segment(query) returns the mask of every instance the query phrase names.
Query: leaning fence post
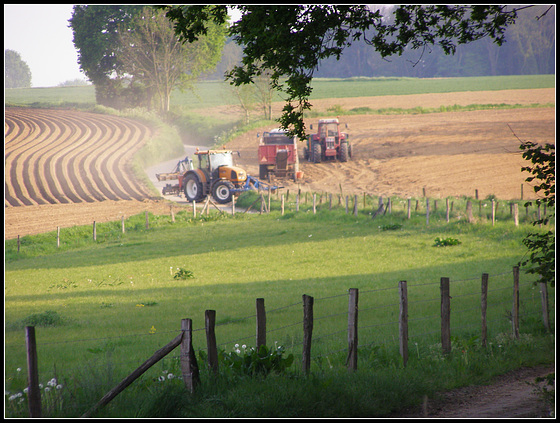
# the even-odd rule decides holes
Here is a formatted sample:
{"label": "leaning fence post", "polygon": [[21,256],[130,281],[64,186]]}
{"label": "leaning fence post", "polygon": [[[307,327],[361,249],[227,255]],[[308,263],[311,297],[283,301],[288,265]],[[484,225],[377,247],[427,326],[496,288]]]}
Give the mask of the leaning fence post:
{"label": "leaning fence post", "polygon": [[208,366],[216,375],[218,372],[218,356],[216,339],[215,332],[216,310],[205,310],[205,325],[207,342],[208,360]]}
{"label": "leaning fence post", "polygon": [[266,315],[265,311],[264,298],[257,298],[256,301],[256,346],[258,350],[261,345],[266,345]]}
{"label": "leaning fence post", "polygon": [[514,265],[513,270],[513,299],[512,314],[512,318],[513,334],[515,338],[519,339],[519,267]]}
{"label": "leaning fence post", "polygon": [[28,377],[28,404],[30,417],[41,417],[41,396],[39,387],[38,368],[38,361],[36,348],[35,329],[33,326],[26,326],[26,341],[27,355]]}
{"label": "leaning fence post", "polygon": [[181,349],[180,360],[183,380],[188,391],[193,393],[197,385],[200,381],[199,371],[195,353],[193,348],[192,339],[192,319],[181,319],[181,329],[183,333],[181,344]]}
{"label": "leaning fence post", "polygon": [[348,320],[348,347],[347,366],[348,370],[357,370],[357,357],[358,335],[358,289],[352,288],[349,291]]}
{"label": "leaning fence post", "polygon": [[303,294],[303,309],[304,313],[303,320],[303,332],[304,330],[303,341],[302,368],[305,374],[309,374],[310,369],[311,357],[311,348],[313,325],[313,305],[314,301],[313,297]]}
{"label": "leaning fence post", "polygon": [[451,353],[450,319],[450,293],[449,278],[445,277],[442,277],[440,282],[441,300],[441,340],[443,352],[445,354]]}
{"label": "leaning fence post", "polygon": [[540,284],[540,289],[542,309],[543,321],[546,330],[549,332],[551,331],[550,323],[549,318],[549,311],[548,296],[547,283],[541,281]]}
{"label": "leaning fence post", "polygon": [[481,345],[486,348],[487,340],[487,303],[488,283],[488,279],[489,275],[487,273],[483,273],[481,283]]}
{"label": "leaning fence post", "polygon": [[400,353],[403,359],[403,365],[406,367],[408,359],[408,309],[407,286],[407,281],[400,281],[398,286],[399,288],[400,303],[399,312],[399,331],[400,349]]}

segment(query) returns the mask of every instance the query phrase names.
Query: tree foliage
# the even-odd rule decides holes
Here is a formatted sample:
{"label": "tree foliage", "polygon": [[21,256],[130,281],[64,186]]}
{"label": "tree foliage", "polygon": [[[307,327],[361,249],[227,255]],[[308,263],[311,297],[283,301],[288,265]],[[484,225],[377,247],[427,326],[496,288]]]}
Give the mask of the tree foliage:
{"label": "tree foliage", "polygon": [[[544,205],[550,213],[534,221],[532,225],[547,225],[550,218],[554,216],[555,198],[555,145],[547,143],[543,146],[532,142],[524,142],[519,146],[523,151],[523,158],[529,161],[533,164],[522,167],[522,171],[526,171],[533,175],[526,178],[527,182],[537,182],[533,187],[535,192],[542,197],[535,201],[537,205]],[[535,232],[528,234],[523,243],[528,248],[529,258],[519,263],[523,266],[527,266],[527,272],[540,276],[540,281],[548,283],[553,287],[555,283],[555,234],[550,230],[545,233]],[[527,201],[526,206],[533,204]]]}
{"label": "tree foliage", "polygon": [[[394,55],[401,55],[408,49],[423,51],[431,46],[439,46],[447,54],[454,54],[458,45],[489,37],[500,46],[503,42],[506,28],[514,23],[519,9],[496,5],[453,6],[445,5],[404,5],[394,8],[391,17],[386,17],[378,10],[373,10],[365,5],[240,5],[235,7],[241,11],[242,17],[230,27],[230,34],[243,48],[244,54],[241,65],[234,67],[226,76],[235,85],[250,83],[265,70],[270,70],[273,87],[286,94],[286,103],[279,121],[282,127],[303,139],[306,135],[303,120],[303,112],[312,108],[308,99],[311,93],[311,82],[321,60],[341,57],[343,50],[359,39],[363,39],[385,58]],[[167,11],[167,15],[175,24],[175,30],[184,40],[192,41],[207,30],[208,21],[225,22],[227,18],[227,5],[212,6],[195,5],[191,6],[163,6]]]}
{"label": "tree foliage", "polygon": [[190,80],[196,77],[203,71],[215,65],[219,59],[225,38],[225,27],[215,24],[209,25],[209,33],[195,43],[180,42],[169,21],[161,17],[162,13],[152,6],[132,5],[75,5],[70,23],[74,36],[74,44],[78,51],[78,62],[80,67],[95,86],[97,103],[117,108],[140,106],[151,107],[154,96],[159,99],[158,104],[161,110],[168,110],[170,90],[176,87],[185,88]]}
{"label": "tree foliage", "polygon": [[5,49],[5,88],[27,88],[31,87],[31,81],[32,75],[29,67],[25,61],[24,62],[19,53],[13,50]]}
{"label": "tree foliage", "polygon": [[171,91],[176,88],[184,89],[189,87],[196,78],[204,71],[215,67],[221,56],[221,51],[225,41],[225,26],[211,25],[207,34],[192,43],[182,43],[176,35],[170,21],[165,17],[163,12],[146,7],[129,22],[120,26],[117,39],[120,47],[116,55],[123,73],[132,77],[132,82],[141,85],[147,89],[149,100],[155,94],[158,110],[165,112],[169,111]]}

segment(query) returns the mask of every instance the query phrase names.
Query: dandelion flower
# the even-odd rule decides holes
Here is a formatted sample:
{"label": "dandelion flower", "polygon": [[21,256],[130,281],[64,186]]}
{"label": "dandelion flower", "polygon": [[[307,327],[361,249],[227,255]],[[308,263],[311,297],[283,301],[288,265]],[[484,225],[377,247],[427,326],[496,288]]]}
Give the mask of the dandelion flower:
{"label": "dandelion flower", "polygon": [[158,380],[161,381],[165,381],[165,375],[164,377],[163,375],[159,377]]}
{"label": "dandelion flower", "polygon": [[171,373],[169,373],[167,377],[169,378],[167,379],[173,379],[175,376]]}
{"label": "dandelion flower", "polygon": [[63,388],[63,385],[59,384],[56,386],[57,391],[58,390],[59,390]]}

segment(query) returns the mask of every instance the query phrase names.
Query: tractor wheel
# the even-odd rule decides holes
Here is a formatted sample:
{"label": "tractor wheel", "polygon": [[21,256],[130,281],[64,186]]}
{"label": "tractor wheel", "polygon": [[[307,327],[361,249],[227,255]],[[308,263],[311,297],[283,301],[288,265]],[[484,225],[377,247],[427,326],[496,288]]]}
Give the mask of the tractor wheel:
{"label": "tractor wheel", "polygon": [[184,191],[186,199],[190,202],[197,201],[197,202],[203,199],[203,188],[202,183],[198,180],[197,176],[193,174],[190,174],[185,177],[184,182]]}
{"label": "tractor wheel", "polygon": [[317,143],[313,144],[313,162],[316,163],[320,163],[321,161],[321,145],[320,143]]}
{"label": "tractor wheel", "polygon": [[259,179],[261,179],[263,180],[267,178],[268,172],[268,166],[266,165],[259,165]]}
{"label": "tractor wheel", "polygon": [[348,160],[348,143],[346,142],[344,142],[340,144],[339,153],[339,160],[342,162],[347,162]]}
{"label": "tractor wheel", "polygon": [[234,186],[230,181],[226,180],[219,180],[213,185],[212,192],[213,197],[217,202],[221,204],[225,204],[230,202],[232,198]]}

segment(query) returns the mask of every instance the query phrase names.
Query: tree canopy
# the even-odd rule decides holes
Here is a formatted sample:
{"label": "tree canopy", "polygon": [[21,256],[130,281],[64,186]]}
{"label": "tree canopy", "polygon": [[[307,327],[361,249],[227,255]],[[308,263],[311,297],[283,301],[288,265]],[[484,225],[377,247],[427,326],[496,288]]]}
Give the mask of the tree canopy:
{"label": "tree canopy", "polygon": [[153,98],[157,98],[158,109],[164,111],[169,110],[169,95],[173,88],[187,88],[188,84],[202,72],[216,65],[220,57],[225,40],[225,24],[209,23],[207,34],[192,42],[181,42],[173,30],[171,22],[163,16],[163,12],[151,6],[133,5],[75,5],[72,17],[69,21],[74,34],[74,43],[78,51],[78,62],[80,67],[95,86],[97,103],[117,108],[135,106],[151,107]]}
{"label": "tree canopy", "polygon": [[20,54],[13,50],[5,49],[5,88],[27,88],[31,87],[31,81],[32,75],[29,67],[26,62],[22,59]]}
{"label": "tree canopy", "polygon": [[[449,5],[402,5],[393,9],[391,15],[386,16],[379,10],[370,9],[367,5],[241,5],[235,6],[242,14],[241,19],[230,26],[230,34],[243,48],[244,55],[241,64],[233,68],[226,76],[235,85],[250,83],[265,70],[270,71],[272,83],[276,89],[286,94],[286,101],[280,121],[282,127],[301,138],[306,136],[302,113],[312,107],[308,100],[311,92],[311,82],[321,60],[332,58],[339,59],[344,49],[361,38],[384,58],[394,55],[401,55],[408,49],[418,50],[422,53],[431,46],[438,46],[447,54],[454,54],[458,45],[470,43],[476,40],[487,38],[499,45],[503,44],[505,30],[516,21],[518,11],[526,6],[513,7],[494,5],[453,6]],[[159,6],[166,9],[167,17],[174,22],[176,31],[184,40],[191,41],[204,34],[210,21],[227,22],[227,5],[178,6]]]}

